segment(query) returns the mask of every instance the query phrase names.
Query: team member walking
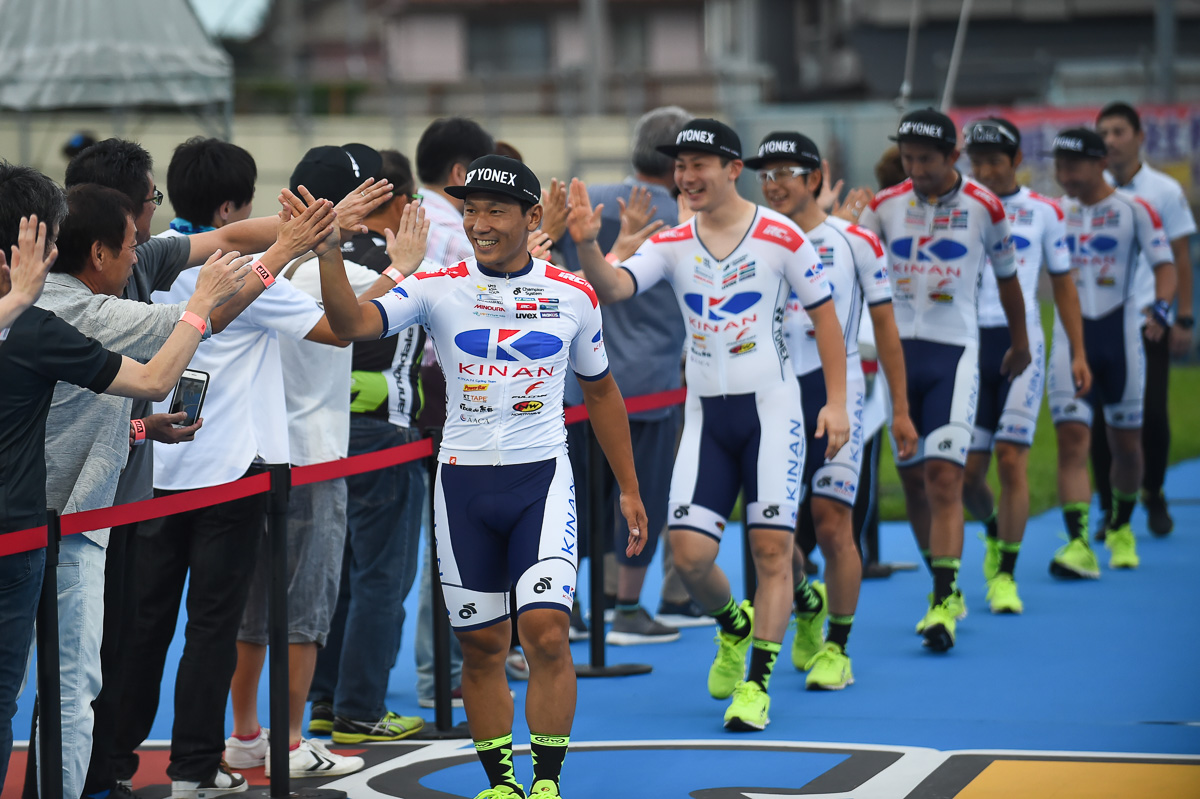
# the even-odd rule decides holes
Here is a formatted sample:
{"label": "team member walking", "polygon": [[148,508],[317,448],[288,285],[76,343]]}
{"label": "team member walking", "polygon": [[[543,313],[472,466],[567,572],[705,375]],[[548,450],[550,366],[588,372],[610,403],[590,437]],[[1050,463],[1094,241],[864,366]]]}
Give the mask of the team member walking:
{"label": "team member walking", "polygon": [[[792,220],[816,247],[823,272],[830,285],[847,352],[847,410],[850,426],[849,442],[829,461],[816,438],[817,417],[827,398],[814,326],[794,292],[790,295],[784,322],[784,337],[800,387],[806,435],[802,491],[809,492],[817,542],[826,561],[827,585],[806,579],[799,545],[793,563],[796,627],[791,654],[795,668],[809,672],[805,682],[809,688],[840,689],[854,681],[846,646],[861,587],[862,561],[854,541],[851,514],[857,491],[864,445],[862,418],[866,392],[858,350],[858,333],[864,302],[869,310],[892,403],[892,430],[903,457],[910,456],[918,437],[909,417],[903,354],[891,307],[891,291],[884,248],[874,233],[825,213],[817,202],[825,177],[819,152],[813,140],[797,132],[770,133],[760,144],[757,158],[745,159],[746,166],[755,170],[768,206]],[[829,639],[824,639],[824,621],[829,618]]]}
{"label": "team member walking", "polygon": [[1062,131],[1054,140],[1055,173],[1066,194],[1062,201],[1068,241],[1079,292],[1088,362],[1094,379],[1092,390],[1081,400],[1075,400],[1068,365],[1068,349],[1061,323],[1055,326],[1049,373],[1050,408],[1058,439],[1058,485],[1069,540],[1053,557],[1050,573],[1063,578],[1099,578],[1099,564],[1087,541],[1087,519],[1091,496],[1087,467],[1091,423],[1097,410],[1102,408],[1108,431],[1108,443],[1113,455],[1109,476],[1113,490],[1113,508],[1107,520],[1106,546],[1110,552],[1109,568],[1136,568],[1139,564],[1134,536],[1129,525],[1143,471],[1142,429],[1145,357],[1140,327],[1141,309],[1135,292],[1136,268],[1142,252],[1154,271],[1155,297],[1145,331],[1146,338],[1157,343],[1169,330],[1168,312],[1176,287],[1172,254],[1157,213],[1147,202],[1108,185],[1104,179],[1107,156],[1103,139],[1093,130],[1079,128]]}
{"label": "team member walking", "polygon": [[[675,159],[675,181],[694,216],[686,223],[653,236],[627,261],[613,269],[596,246],[602,207],[592,210],[584,184],[573,180],[569,227],[586,272],[603,303],[620,302],[667,279],[673,286],[689,333],[686,369],[688,389],[682,438],[673,472],[669,501],[669,532],[675,563],[690,594],[718,622],[718,652],[708,676],[709,693],[718,700],[734,696],[723,720],[729,730],[762,730],[769,721],[768,683],[790,617],[792,537],[801,490],[799,478],[804,457],[804,428],[799,393],[783,339],[782,324],[789,291],[794,291],[809,314],[826,379],[827,403],[817,417],[817,436],[826,439],[826,457],[831,458],[847,443],[845,350],[828,286],[815,250],[790,219],[739,197],[735,182],[743,167],[740,142],[735,131],[714,119],[691,120],[661,152]],[[715,563],[720,541],[740,489],[744,492],[746,525],[759,583],[754,602],[735,603],[727,576]],[[745,654],[752,648],[748,675]]]}
{"label": "team member walking", "polygon": [[[1015,174],[1022,161],[1020,131],[1005,119],[981,119],[964,130],[965,148],[971,163],[972,176],[1001,199],[1012,231],[1019,281],[1025,300],[1027,332],[1032,359],[1029,367],[1013,381],[1000,372],[1001,361],[1011,342],[994,274],[985,270],[978,299],[980,396],[964,481],[964,503],[969,511],[986,526],[983,572],[988,585],[987,600],[993,613],[1020,613],[1024,610],[1013,574],[1029,513],[1029,488],[1026,474],[1044,388],[1046,351],[1037,300],[1038,279],[1043,266],[1049,275],[1058,312],[1070,342],[1072,382],[1080,396],[1090,390],[1091,375],[1087,365],[1077,291],[1072,276],[1062,211],[1056,202],[1018,185]],[[1001,490],[998,507],[986,478],[994,448]]]}
{"label": "team member walking", "polygon": [[[510,613],[515,612],[531,674],[526,705],[534,767],[531,796],[556,797],[574,713],[576,686],[568,639],[569,614],[576,584],[577,538],[574,489],[561,416],[564,376],[569,365],[580,378],[592,422],[621,488],[621,507],[630,529],[627,552],[631,556],[644,547],[648,530],[634,469],[627,419],[621,395],[608,370],[597,298],[586,281],[529,256],[526,242],[541,220],[540,187],[532,171],[516,160],[491,154],[471,162],[463,184],[447,190],[464,201],[464,225],[476,255],[446,269],[410,276],[379,300],[358,304],[335,257],[321,260],[323,297],[338,336],[367,341],[422,323],[430,333],[447,378],[447,418],[435,491],[435,536],[444,596],[463,655],[463,697],[472,737],[491,784],[478,799],[526,796],[512,769],[512,704],[504,672],[511,638]],[[423,240],[409,261],[394,257],[393,265],[409,274],[417,268],[424,250]],[[517,607],[509,607],[509,592],[515,583]]]}
{"label": "team member walking", "polygon": [[930,108],[909,113],[901,121],[896,138],[907,181],[876,195],[859,221],[885,241],[890,256],[894,311],[905,354],[910,412],[920,438],[912,458],[897,458],[909,517],[934,579],[927,615],[916,625],[928,648],[941,652],[954,646],[957,620],[967,612],[956,582],[963,544],[963,471],[974,425],[979,384],[976,303],[980,277],[990,259],[1013,342],[1001,360],[1001,374],[1014,379],[1030,362],[1023,296],[1018,283],[1008,220],[1001,203],[989,190],[955,170],[958,151],[956,131],[950,118]]}

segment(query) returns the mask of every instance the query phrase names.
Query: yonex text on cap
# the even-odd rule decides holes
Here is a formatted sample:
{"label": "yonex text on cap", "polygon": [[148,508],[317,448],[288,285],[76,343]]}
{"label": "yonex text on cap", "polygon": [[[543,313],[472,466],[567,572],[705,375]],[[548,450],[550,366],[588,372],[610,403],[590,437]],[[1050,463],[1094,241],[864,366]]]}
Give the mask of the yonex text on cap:
{"label": "yonex text on cap", "polygon": [[1096,132],[1086,128],[1072,128],[1061,131],[1055,138],[1052,145],[1052,155],[1094,159],[1101,159],[1107,157],[1107,149],[1102,138]]}
{"label": "yonex text on cap", "polygon": [[821,168],[821,160],[818,148],[812,140],[800,133],[787,131],[788,132],[773,132],[767,135],[760,144],[756,157],[744,159],[746,166],[751,169],[759,169],[769,161],[776,160],[794,161],[804,166],[816,169]]}
{"label": "yonex text on cap", "polygon": [[957,136],[953,121],[947,116],[931,108],[912,111],[903,117],[895,135],[891,139],[898,142],[922,142],[934,145],[944,150],[953,149],[957,144]]}
{"label": "yonex text on cap", "polygon": [[656,150],[675,159],[681,152],[695,152],[712,153],[729,159],[741,159],[741,146],[739,137],[731,128],[714,119],[694,119],[680,130],[673,144],[661,145]]}
{"label": "yonex text on cap", "polygon": [[987,118],[972,123],[963,130],[965,147],[969,151],[975,149],[999,149],[1007,152],[1014,153],[1019,149],[1021,139],[1019,131],[1014,125],[1006,120],[997,118]]}
{"label": "yonex text on cap", "polygon": [[468,194],[485,192],[504,195],[517,201],[538,204],[541,200],[540,183],[532,171],[523,163],[514,159],[499,155],[486,155],[475,160],[468,167],[464,185],[447,187],[446,191],[450,196],[464,200]]}

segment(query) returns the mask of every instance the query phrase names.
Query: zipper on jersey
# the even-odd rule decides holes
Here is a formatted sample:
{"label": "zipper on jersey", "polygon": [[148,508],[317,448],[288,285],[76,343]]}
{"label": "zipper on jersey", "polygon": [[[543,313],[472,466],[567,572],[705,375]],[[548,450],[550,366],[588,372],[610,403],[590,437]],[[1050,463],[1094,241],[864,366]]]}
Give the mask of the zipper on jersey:
{"label": "zipper on jersey", "polygon": [[[500,381],[502,388],[499,397],[499,403],[496,407],[496,422],[495,445],[498,452],[503,453],[503,434],[507,419],[505,411],[509,404],[508,387],[509,382],[506,377]],[[510,278],[506,272],[502,286],[503,298],[502,305],[506,308],[512,307],[514,315],[513,324],[515,324],[515,301],[510,288]],[[504,466],[502,454],[498,457]]]}

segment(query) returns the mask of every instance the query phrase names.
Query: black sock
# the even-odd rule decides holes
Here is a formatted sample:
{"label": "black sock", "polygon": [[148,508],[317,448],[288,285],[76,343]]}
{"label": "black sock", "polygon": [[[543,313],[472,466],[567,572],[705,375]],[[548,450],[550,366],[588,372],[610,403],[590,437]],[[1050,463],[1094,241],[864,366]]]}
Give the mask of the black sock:
{"label": "black sock", "polygon": [[475,741],[474,746],[492,787],[506,785],[520,792],[519,784],[515,777],[513,762],[512,735],[510,734],[487,740]]}
{"label": "black sock", "polygon": [[1002,541],[999,543],[1000,555],[1000,563],[998,571],[1012,576],[1015,572],[1015,565],[1021,544],[1020,542],[1012,542]]}
{"label": "black sock", "polygon": [[1110,515],[1109,530],[1117,530],[1129,524],[1133,510],[1136,506],[1138,499],[1136,493],[1128,494],[1115,488],[1112,490],[1114,510]]}
{"label": "black sock", "polygon": [[717,622],[722,631],[728,634],[743,638],[751,632],[751,621],[731,595],[726,605],[716,611],[708,612]]}
{"label": "black sock", "polygon": [[846,650],[847,643],[854,617],[853,615],[841,616],[831,614],[829,617],[828,630],[826,641],[838,645],[844,654]]}
{"label": "black sock", "polygon": [[754,638],[752,645],[747,682],[756,682],[766,691],[776,659],[783,646],[779,643]]}
{"label": "black sock", "polygon": [[1089,508],[1087,503],[1077,502],[1063,505],[1062,510],[1067,533],[1070,539],[1082,537],[1086,540]]}
{"label": "black sock", "polygon": [[933,566],[931,552],[931,550],[927,548],[924,548],[920,550],[923,559],[932,574]]}
{"label": "black sock", "polygon": [[961,559],[946,557],[932,558],[931,568],[933,572],[934,582],[934,605],[939,604],[956,590],[956,579]]}
{"label": "black sock", "polygon": [[540,735],[531,733],[531,753],[533,761],[533,783],[543,780],[551,780],[557,785],[559,781],[562,767],[569,743],[569,735],[555,736]]}
{"label": "black sock", "polygon": [[821,611],[823,603],[820,596],[812,586],[806,575],[801,574],[799,583],[795,586],[794,595],[795,609],[797,613],[815,613]]}
{"label": "black sock", "polygon": [[998,538],[998,526],[997,522],[998,512],[994,507],[990,515],[985,519],[982,520],[986,529],[986,536],[988,539],[995,540]]}
{"label": "black sock", "polygon": [[635,616],[640,606],[639,599],[635,597],[632,599],[626,599],[618,598],[616,603],[615,610],[617,614],[629,617]]}

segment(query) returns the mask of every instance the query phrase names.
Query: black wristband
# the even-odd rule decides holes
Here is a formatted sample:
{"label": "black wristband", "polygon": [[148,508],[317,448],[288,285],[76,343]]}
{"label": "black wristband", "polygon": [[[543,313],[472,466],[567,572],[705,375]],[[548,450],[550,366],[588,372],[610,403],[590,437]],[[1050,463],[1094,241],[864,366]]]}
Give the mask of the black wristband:
{"label": "black wristband", "polygon": [[1195,326],[1195,318],[1192,316],[1177,316],[1176,321],[1176,325],[1182,329],[1187,330],[1192,330]]}

